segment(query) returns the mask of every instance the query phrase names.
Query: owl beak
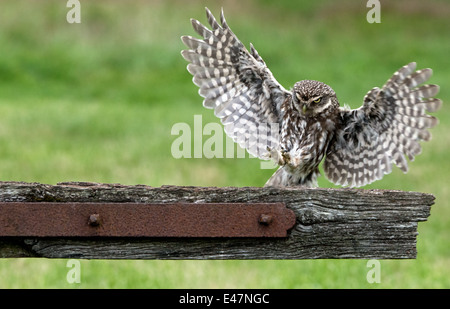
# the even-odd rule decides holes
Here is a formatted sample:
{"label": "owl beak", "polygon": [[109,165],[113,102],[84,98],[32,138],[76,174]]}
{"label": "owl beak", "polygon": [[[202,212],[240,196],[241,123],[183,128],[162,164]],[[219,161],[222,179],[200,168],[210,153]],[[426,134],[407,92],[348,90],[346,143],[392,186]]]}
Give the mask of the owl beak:
{"label": "owl beak", "polygon": [[306,114],[307,107],[305,103],[302,107],[302,110],[303,114]]}

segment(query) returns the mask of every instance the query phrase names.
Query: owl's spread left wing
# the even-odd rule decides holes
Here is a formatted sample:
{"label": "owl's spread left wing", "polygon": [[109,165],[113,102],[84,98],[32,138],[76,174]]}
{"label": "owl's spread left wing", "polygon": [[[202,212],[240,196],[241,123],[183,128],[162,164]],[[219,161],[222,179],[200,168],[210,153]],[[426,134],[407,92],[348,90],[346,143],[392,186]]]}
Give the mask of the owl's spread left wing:
{"label": "owl's spread left wing", "polygon": [[275,79],[263,60],[251,44],[250,53],[227,25],[222,10],[221,15],[221,26],[210,12],[206,7],[207,19],[213,30],[210,30],[195,19],[190,20],[196,32],[204,38],[198,39],[191,36],[183,36],[182,41],[190,49],[182,51],[182,56],[191,63],[186,67],[193,76],[193,82],[200,87],[199,94],[204,97],[203,105],[207,108],[214,109],[215,115],[220,118],[225,128],[225,133],[251,154],[257,157],[267,159],[267,147],[277,148],[279,141],[280,106],[290,94]]}
{"label": "owl's spread left wing", "polygon": [[419,85],[427,81],[432,73],[431,69],[425,69],[414,72],[416,64],[410,63],[397,71],[386,83],[381,89],[374,88],[368,92],[361,107],[352,111],[341,107],[336,134],[329,147],[324,164],[324,170],[327,178],[335,184],[353,187],[363,186],[381,178],[391,172],[393,162],[405,173],[408,167],[405,155],[411,160],[421,152],[420,140],[429,141],[432,135],[426,129],[434,127],[437,123],[437,119],[425,112],[433,112],[439,109],[442,103],[439,99],[432,98],[438,93],[439,89],[437,85]]}

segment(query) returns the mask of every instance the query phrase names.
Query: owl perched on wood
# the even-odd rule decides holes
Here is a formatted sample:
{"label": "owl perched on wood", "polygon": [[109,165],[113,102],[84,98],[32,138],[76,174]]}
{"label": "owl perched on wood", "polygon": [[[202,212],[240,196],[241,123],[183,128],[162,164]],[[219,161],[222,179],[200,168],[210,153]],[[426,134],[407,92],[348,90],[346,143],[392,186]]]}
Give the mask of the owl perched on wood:
{"label": "owl perched on wood", "polygon": [[416,63],[411,63],[399,69],[381,88],[375,87],[367,93],[360,108],[353,110],[340,106],[336,94],[331,87],[319,81],[309,80],[298,81],[290,92],[278,83],[252,44],[249,52],[228,26],[222,11],[220,25],[206,8],[207,18],[212,31],[196,20],[191,20],[195,31],[203,37],[199,39],[183,35],[182,40],[189,49],[182,51],[182,56],[191,63],[186,67],[193,76],[193,82],[200,87],[199,94],[204,97],[203,105],[207,108],[214,109],[215,115],[220,118],[228,135],[251,154],[259,158],[273,160],[281,166],[267,182],[265,186],[299,186],[316,187],[320,161],[324,160],[323,168],[326,176],[333,183],[344,186],[355,187],[363,186],[381,178],[391,172],[393,162],[403,171],[407,171],[408,165],[405,156],[411,160],[422,151],[418,141],[429,141],[431,136],[428,130],[437,124],[437,119],[425,113],[437,111],[443,103],[434,97],[439,91],[438,85],[420,85],[429,79],[432,73],[431,69],[416,70]]}

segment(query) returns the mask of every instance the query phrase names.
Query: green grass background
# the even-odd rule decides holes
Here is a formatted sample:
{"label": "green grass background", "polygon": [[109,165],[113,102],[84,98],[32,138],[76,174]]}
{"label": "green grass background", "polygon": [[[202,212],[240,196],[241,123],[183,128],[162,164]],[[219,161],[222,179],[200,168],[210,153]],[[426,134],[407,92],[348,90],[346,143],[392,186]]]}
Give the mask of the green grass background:
{"label": "green grass background", "polygon": [[[368,24],[366,1],[188,1],[81,1],[81,24],[66,23],[66,1],[1,1],[0,20],[0,180],[36,182],[52,184],[65,181],[85,181],[128,184],[219,186],[262,186],[274,170],[262,170],[257,159],[174,159],[170,152],[172,141],[171,128],[175,123],[184,122],[193,125],[193,115],[202,115],[204,124],[218,121],[210,110],[205,110],[179,51],[184,48],[179,38],[184,34],[195,35],[188,20],[193,17],[206,24],[204,7],[208,6],[217,16],[223,6],[228,23],[245,45],[253,43],[279,82],[288,88],[300,79],[318,79],[333,87],[341,102],[357,109],[368,89],[381,85],[400,67],[415,60],[420,68],[431,67],[435,71],[430,82],[441,85],[439,97],[445,102],[437,115],[441,124],[432,130],[433,140],[423,145],[423,153],[410,164],[410,172],[405,175],[398,170],[367,187],[428,192],[437,196],[429,220],[419,224],[417,260],[381,260],[381,284],[369,284],[366,280],[367,269],[365,260],[234,261],[81,261],[81,284],[68,284],[66,260],[20,259],[0,259],[0,288],[450,288],[450,208],[449,181],[450,109],[447,104],[450,96],[450,1],[381,1],[381,24]],[[323,176],[318,184],[323,187],[333,187]]]}

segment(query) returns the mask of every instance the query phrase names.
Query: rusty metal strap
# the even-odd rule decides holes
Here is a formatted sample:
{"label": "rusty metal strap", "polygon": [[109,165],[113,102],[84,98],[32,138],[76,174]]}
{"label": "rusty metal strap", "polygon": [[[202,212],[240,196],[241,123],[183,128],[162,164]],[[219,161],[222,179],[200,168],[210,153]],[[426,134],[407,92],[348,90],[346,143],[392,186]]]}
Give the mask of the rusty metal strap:
{"label": "rusty metal strap", "polygon": [[74,203],[26,202],[22,203],[8,202],[0,204],[0,236],[25,237],[174,237],[286,237],[288,230],[294,226],[296,218],[293,211],[285,207],[284,203],[211,203],[153,204],[131,203]]}

